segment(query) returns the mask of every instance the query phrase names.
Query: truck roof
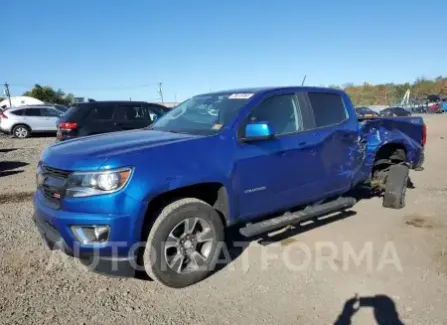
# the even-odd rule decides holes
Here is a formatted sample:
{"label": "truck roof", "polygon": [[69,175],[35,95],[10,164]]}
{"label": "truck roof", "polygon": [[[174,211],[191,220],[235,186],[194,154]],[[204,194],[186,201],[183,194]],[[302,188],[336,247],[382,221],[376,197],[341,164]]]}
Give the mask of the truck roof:
{"label": "truck roof", "polygon": [[275,87],[260,87],[246,88],[232,89],[213,92],[206,93],[202,93],[201,95],[210,94],[231,94],[236,93],[234,94],[244,93],[257,94],[268,93],[274,91],[283,90],[306,91],[320,92],[324,92],[343,93],[343,91],[339,89],[333,88],[323,87],[301,86],[279,86]]}

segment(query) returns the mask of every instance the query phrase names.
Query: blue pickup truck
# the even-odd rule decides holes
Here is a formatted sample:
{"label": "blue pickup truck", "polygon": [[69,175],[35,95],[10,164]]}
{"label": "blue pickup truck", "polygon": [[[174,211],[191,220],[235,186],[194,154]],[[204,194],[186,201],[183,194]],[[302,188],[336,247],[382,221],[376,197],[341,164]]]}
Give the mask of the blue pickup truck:
{"label": "blue pickup truck", "polygon": [[131,276],[143,269],[149,277],[170,287],[179,288],[193,284],[205,278],[214,268],[224,241],[224,228],[240,223],[240,233],[249,238],[328,213],[350,209],[357,201],[349,195],[356,187],[366,185],[383,194],[383,207],[400,209],[405,206],[405,195],[410,169],[422,169],[427,128],[420,117],[396,118],[378,118],[359,122],[349,97],[342,90],[310,87],[278,87],[226,91],[197,95],[183,102],[148,128],[89,136],[52,145],[44,151],[39,162],[36,179],[37,189],[34,198],[34,222],[51,249],[60,249],[90,265],[93,270],[114,275]]}

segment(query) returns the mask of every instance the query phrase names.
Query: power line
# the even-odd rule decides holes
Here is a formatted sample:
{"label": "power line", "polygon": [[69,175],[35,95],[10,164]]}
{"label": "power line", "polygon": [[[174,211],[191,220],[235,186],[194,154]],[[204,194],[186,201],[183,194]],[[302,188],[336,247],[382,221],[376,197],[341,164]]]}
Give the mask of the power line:
{"label": "power line", "polygon": [[5,85],[4,93],[6,97],[7,97],[9,102],[9,106],[12,107],[11,99],[10,97],[10,93],[9,86],[7,82],[5,82],[4,87]]}
{"label": "power line", "polygon": [[159,82],[158,87],[159,85],[159,92],[162,104],[163,102],[164,104],[163,93],[162,82]]}

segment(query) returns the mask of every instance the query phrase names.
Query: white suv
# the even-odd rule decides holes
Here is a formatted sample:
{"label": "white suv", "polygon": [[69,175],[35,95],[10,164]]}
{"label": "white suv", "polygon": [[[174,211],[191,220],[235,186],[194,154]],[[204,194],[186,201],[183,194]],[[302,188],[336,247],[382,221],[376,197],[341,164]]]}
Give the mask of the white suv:
{"label": "white suv", "polygon": [[61,111],[52,106],[23,106],[21,107],[12,107],[0,113],[0,130],[6,133],[10,133],[17,138],[27,138],[33,133],[41,133],[52,132],[56,133],[57,129],[57,122],[62,113]]}

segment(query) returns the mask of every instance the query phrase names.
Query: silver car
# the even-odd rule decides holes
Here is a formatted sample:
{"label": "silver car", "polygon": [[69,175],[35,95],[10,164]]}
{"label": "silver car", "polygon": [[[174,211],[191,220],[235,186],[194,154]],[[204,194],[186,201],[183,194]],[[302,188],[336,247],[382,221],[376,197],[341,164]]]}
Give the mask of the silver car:
{"label": "silver car", "polygon": [[33,133],[57,132],[57,121],[63,112],[52,106],[44,106],[40,105],[38,106],[30,106],[12,107],[0,113],[0,130],[6,133],[10,133],[17,138],[27,138]]}

